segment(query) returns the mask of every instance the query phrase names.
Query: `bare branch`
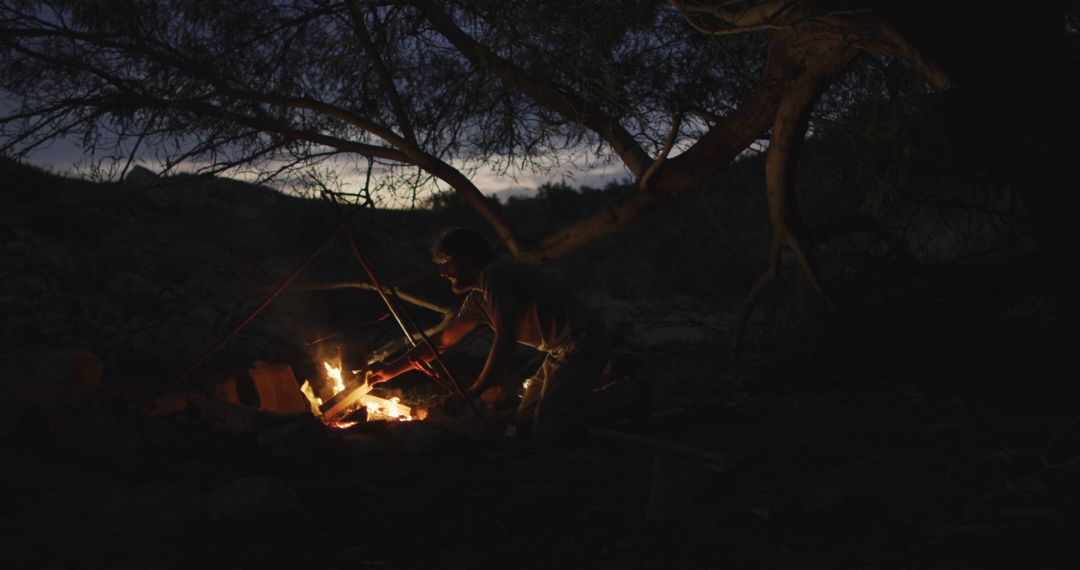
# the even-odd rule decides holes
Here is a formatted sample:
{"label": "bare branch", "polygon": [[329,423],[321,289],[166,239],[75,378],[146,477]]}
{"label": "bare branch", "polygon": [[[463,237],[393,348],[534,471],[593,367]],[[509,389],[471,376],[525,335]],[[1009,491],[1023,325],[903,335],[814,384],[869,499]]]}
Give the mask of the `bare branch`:
{"label": "bare branch", "polygon": [[650,180],[657,170],[661,167],[668,156],[678,136],[682,121],[682,113],[676,113],[673,118],[671,128],[668,136],[661,152],[640,178],[638,186],[642,189],[647,188]]}
{"label": "bare branch", "polygon": [[[396,287],[382,287],[386,294],[395,296],[408,303],[443,315],[456,315],[455,307],[444,306],[408,293]],[[371,291],[376,291],[375,285],[364,282],[337,282],[333,283],[297,285],[291,288],[290,291],[299,292],[324,291],[346,289],[357,289]]]}
{"label": "bare branch", "polygon": [[476,66],[493,74],[509,86],[528,95],[544,106],[571,121],[580,123],[596,133],[608,143],[634,176],[640,176],[652,161],[648,155],[624,127],[601,109],[585,100],[580,95],[559,87],[526,71],[513,63],[497,55],[475,40],[453,22],[450,16],[427,0],[418,0],[414,2],[436,29]]}
{"label": "bare branch", "polygon": [[358,0],[348,0],[347,6],[358,36],[362,45],[377,73],[390,101],[405,141],[416,148],[416,136],[404,104],[394,83],[393,78],[383,63],[367,29],[364,19],[364,15],[360,8]]}

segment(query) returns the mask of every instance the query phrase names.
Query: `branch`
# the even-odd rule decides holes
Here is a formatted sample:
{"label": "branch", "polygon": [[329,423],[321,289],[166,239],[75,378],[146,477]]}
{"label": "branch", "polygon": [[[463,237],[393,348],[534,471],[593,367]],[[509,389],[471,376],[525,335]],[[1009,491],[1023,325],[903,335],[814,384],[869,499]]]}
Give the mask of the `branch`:
{"label": "branch", "polygon": [[630,171],[638,178],[652,161],[646,152],[621,124],[598,107],[576,94],[543,80],[496,54],[475,40],[454,23],[450,16],[427,0],[417,0],[413,3],[427,18],[435,29],[454,45],[457,49],[477,67],[493,74],[510,87],[526,94],[542,105],[554,111],[570,121],[577,122],[596,133],[608,143]]}
{"label": "branch", "polygon": [[[804,62],[809,61],[828,67],[844,64],[837,61],[852,57],[839,43],[809,41],[797,31],[781,31],[770,39],[769,54],[762,77],[754,91],[731,113],[718,120],[710,130],[688,149],[676,157],[668,159],[663,168],[656,171],[649,186],[591,216],[560,229],[545,237],[536,248],[526,253],[526,259],[537,262],[560,257],[587,243],[612,233],[660,206],[698,187],[722,169],[772,125],[786,84],[808,72]],[[805,54],[814,49],[823,51],[808,60]],[[822,73],[821,69],[812,69],[811,73]]]}
{"label": "branch", "polygon": [[611,234],[651,211],[700,186],[704,181],[723,168],[770,126],[779,98],[779,88],[770,82],[759,86],[733,113],[720,120],[711,130],[689,149],[678,156],[667,160],[665,168],[657,170],[649,187],[641,188],[625,199],[609,206],[593,215],[555,231],[544,238],[535,249],[526,252],[524,259],[536,263],[560,257],[587,243]]}
{"label": "branch", "polygon": [[95,73],[124,93],[123,97],[93,99],[87,105],[107,110],[128,109],[140,107],[187,111],[201,116],[221,119],[286,138],[301,140],[372,158],[379,158],[419,166],[452,186],[494,230],[515,256],[522,248],[510,228],[475,185],[459,171],[441,158],[421,150],[415,143],[401,137],[385,126],[347,110],[312,98],[269,94],[234,87],[199,64],[171,55],[122,42],[109,37],[72,31],[37,31],[25,35],[68,38],[122,51],[134,57],[147,57],[156,62],[175,69],[209,85],[215,90],[206,96],[248,103],[273,105],[293,109],[309,110],[324,116],[337,119],[366,131],[388,143],[392,148],[360,143],[314,131],[290,128],[269,117],[259,117],[230,110],[198,100],[180,101],[134,93],[137,85],[95,68],[24,49],[27,56],[70,69]]}
{"label": "branch", "polygon": [[[740,30],[761,29],[773,26],[796,2],[792,0],[775,1],[739,9],[731,9],[726,7],[735,2],[727,2],[719,4],[688,4],[678,0],[671,0],[672,4],[679,8],[684,12],[708,14]],[[700,30],[706,33],[713,33],[704,30]]]}
{"label": "branch", "polygon": [[[453,315],[457,313],[454,308],[443,306],[415,296],[396,287],[389,287],[383,286],[384,293],[395,295],[402,300],[416,306],[444,315]],[[360,282],[335,282],[335,283],[301,285],[291,287],[291,291],[299,292],[324,291],[346,289],[358,289],[370,291],[376,291],[376,287],[370,283]]]}
{"label": "branch", "polygon": [[[150,49],[144,44],[138,45],[116,40],[112,37],[82,32],[64,28],[49,30],[5,30],[1,38],[12,37],[58,37],[83,42],[100,47],[118,50],[136,58],[142,57],[185,73],[207,84],[216,91],[208,95],[224,96],[251,103],[263,103],[297,109],[311,110],[328,117],[336,118],[371,133],[399,149],[415,145],[415,141],[410,144],[388,128],[372,120],[342,108],[308,97],[298,97],[269,94],[230,86],[226,80],[215,74],[204,64]],[[96,67],[56,58],[15,43],[12,47],[33,58],[76,71],[85,71],[95,75],[125,91],[134,91],[136,84]]]}
{"label": "branch", "polygon": [[365,24],[364,17],[357,0],[348,0],[347,6],[355,28],[362,45],[377,73],[385,89],[406,142],[413,146],[417,144],[416,137],[405,107],[391,75],[383,63],[373,42]]}
{"label": "branch", "polygon": [[643,189],[647,188],[650,180],[655,173],[663,164],[667,158],[677,138],[682,120],[682,113],[676,113],[673,118],[671,128],[663,149],[657,158],[648,168],[639,180],[639,188]]}

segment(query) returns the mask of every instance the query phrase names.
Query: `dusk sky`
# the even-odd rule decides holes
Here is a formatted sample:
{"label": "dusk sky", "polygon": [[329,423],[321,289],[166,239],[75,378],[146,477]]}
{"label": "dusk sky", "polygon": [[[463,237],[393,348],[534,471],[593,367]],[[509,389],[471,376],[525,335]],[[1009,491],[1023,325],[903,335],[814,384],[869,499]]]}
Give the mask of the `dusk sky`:
{"label": "dusk sky", "polygon": [[[630,178],[630,174],[621,163],[611,162],[590,166],[583,158],[570,158],[563,161],[561,167],[550,172],[536,173],[518,170],[502,174],[490,168],[482,168],[471,178],[485,195],[496,195],[503,201],[512,196],[525,196],[534,194],[537,187],[545,183],[564,182],[575,188],[583,186],[602,187],[611,182],[619,182]],[[66,139],[58,140],[47,147],[38,149],[27,158],[26,162],[62,174],[79,176],[80,165],[87,161],[77,136]],[[352,169],[342,161],[341,167],[343,182],[348,185],[363,185],[365,174],[362,170]],[[139,163],[152,170],[158,170],[150,159]],[[225,176],[242,179],[253,178],[243,173],[238,173]],[[356,171],[353,175],[348,174],[350,170]]]}

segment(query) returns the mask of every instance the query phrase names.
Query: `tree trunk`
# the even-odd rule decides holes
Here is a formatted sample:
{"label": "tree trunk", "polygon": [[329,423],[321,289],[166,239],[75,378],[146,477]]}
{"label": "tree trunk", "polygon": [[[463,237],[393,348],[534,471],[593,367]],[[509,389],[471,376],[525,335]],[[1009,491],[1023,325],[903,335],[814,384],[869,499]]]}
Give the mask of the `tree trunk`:
{"label": "tree trunk", "polygon": [[799,66],[798,74],[784,85],[773,123],[772,133],[765,163],[766,193],[774,235],[769,267],[744,300],[737,317],[734,345],[740,345],[749,318],[764,289],[772,282],[778,273],[782,250],[785,246],[794,254],[814,290],[826,300],[829,305],[833,304],[812,253],[807,244],[809,237],[798,210],[795,186],[799,151],[807,130],[809,116],[821,92],[838,76],[854,57],[854,49],[833,41],[815,40],[793,33],[785,45],[799,47],[801,56],[791,61]]}

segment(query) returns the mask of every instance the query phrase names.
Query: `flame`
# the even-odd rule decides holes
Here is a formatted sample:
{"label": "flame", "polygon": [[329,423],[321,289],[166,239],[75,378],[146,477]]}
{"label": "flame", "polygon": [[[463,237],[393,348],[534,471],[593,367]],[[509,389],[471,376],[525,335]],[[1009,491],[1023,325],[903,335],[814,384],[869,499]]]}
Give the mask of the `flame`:
{"label": "flame", "polygon": [[[400,398],[394,397],[389,400],[370,395],[372,388],[365,377],[364,383],[357,388],[358,404],[367,407],[368,421],[383,419],[401,421],[412,421],[414,418],[410,407],[400,403]],[[332,391],[335,396],[345,390],[345,385],[341,366],[335,366],[325,360],[323,364],[327,377],[333,382]],[[321,408],[323,400],[315,396],[313,386],[306,380],[300,389],[308,400],[314,414],[318,417],[322,416]],[[359,422],[345,422],[327,421],[328,425],[341,429],[345,429],[354,425]]]}
{"label": "flame", "polygon": [[411,415],[412,411],[410,407],[400,403],[400,398],[394,397],[389,400],[365,394],[361,398],[361,403],[368,409],[368,421],[382,419],[402,421],[410,421],[414,419]]}
{"label": "flame", "polygon": [[313,388],[308,380],[305,380],[301,387],[301,391],[308,401],[312,412],[317,418],[322,415],[321,407],[323,403],[322,399],[315,396]]}
{"label": "flame", "polygon": [[335,395],[343,391],[345,387],[342,376],[342,370],[340,366],[336,367],[332,366],[329,362],[324,361],[323,364],[326,370],[328,377],[332,379],[334,383],[333,388],[333,394]]}

